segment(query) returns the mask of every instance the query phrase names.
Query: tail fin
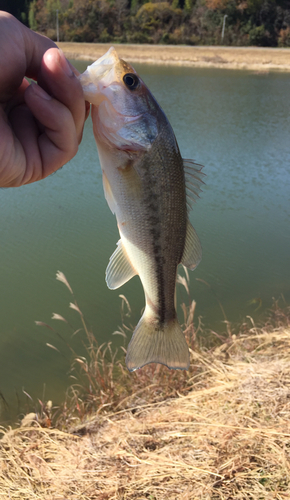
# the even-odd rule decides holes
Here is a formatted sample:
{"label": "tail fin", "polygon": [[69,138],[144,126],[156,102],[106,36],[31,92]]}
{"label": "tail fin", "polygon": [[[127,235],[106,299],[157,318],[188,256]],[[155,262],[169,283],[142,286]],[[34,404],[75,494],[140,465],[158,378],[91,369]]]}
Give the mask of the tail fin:
{"label": "tail fin", "polygon": [[133,371],[149,363],[158,363],[163,364],[172,369],[188,369],[189,365],[189,350],[183,332],[176,318],[172,320],[159,329],[152,322],[151,318],[143,314],[134,332],[128,347],[126,358],[126,363],[129,371]]}

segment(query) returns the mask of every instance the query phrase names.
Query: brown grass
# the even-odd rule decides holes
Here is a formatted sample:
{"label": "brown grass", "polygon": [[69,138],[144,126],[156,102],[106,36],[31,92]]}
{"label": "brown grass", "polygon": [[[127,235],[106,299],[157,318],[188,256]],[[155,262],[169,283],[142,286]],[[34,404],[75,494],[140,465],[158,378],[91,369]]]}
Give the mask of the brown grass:
{"label": "brown grass", "polygon": [[[109,347],[100,348],[95,345],[93,356],[89,344],[87,357],[77,364],[87,376],[83,380],[82,388],[74,387],[75,395],[69,398],[56,423],[59,428],[43,428],[36,422],[29,427],[4,430],[0,446],[0,499],[78,500],[133,499],[167,500],[229,499],[282,500],[290,497],[290,308],[280,309],[276,303],[264,328],[257,328],[251,320],[240,328],[238,334],[232,334],[229,324],[225,336],[210,349],[205,349],[191,328],[191,370],[186,373],[177,373],[161,368],[149,367],[130,376],[116,357],[113,364],[121,369],[113,374],[112,363],[107,357]],[[194,307],[192,303],[185,316],[187,334],[192,321]],[[113,400],[108,402],[104,391],[108,391]],[[117,387],[125,382],[126,393]],[[93,380],[95,389],[89,387]]]}
{"label": "brown grass", "polygon": [[[290,71],[290,49],[269,48],[261,47],[234,47],[212,46],[185,46],[163,45],[140,45],[119,44],[115,45],[120,57],[131,63],[142,63],[176,65],[196,67],[211,67],[233,69],[248,69],[260,72],[266,72],[274,70],[285,71]],[[109,49],[112,44],[79,43],[67,42],[59,42],[58,45],[69,59],[86,59],[92,61],[97,59],[101,56]]]}

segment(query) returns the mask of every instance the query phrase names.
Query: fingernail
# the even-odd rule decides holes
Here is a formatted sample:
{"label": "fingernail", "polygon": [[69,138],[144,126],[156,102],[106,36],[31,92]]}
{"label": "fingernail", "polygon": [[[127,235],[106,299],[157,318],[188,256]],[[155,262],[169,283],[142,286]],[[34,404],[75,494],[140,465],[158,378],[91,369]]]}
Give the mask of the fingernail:
{"label": "fingernail", "polygon": [[73,75],[73,72],[62,50],[60,48],[59,50],[60,59],[61,63],[60,64],[65,74],[70,77]]}
{"label": "fingernail", "polygon": [[35,94],[40,98],[47,100],[51,100],[53,98],[43,90],[40,86],[33,82],[30,85],[30,86]]}

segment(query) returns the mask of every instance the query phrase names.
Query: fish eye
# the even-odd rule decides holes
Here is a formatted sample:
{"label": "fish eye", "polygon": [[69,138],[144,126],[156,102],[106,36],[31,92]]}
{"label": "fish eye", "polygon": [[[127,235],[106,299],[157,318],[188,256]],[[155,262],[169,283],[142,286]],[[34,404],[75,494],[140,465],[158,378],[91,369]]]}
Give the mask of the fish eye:
{"label": "fish eye", "polygon": [[132,90],[136,89],[139,85],[139,79],[136,75],[132,73],[129,73],[124,75],[123,80],[127,87],[131,90]]}

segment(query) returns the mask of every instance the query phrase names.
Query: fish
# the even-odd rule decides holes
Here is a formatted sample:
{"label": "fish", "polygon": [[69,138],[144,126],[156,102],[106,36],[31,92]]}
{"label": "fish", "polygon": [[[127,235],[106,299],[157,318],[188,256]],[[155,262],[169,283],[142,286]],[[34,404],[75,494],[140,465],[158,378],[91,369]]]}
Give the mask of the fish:
{"label": "fish", "polygon": [[191,160],[183,160],[172,128],[165,114],[148,88],[132,66],[120,58],[112,46],[108,52],[88,67],[80,77],[85,99],[91,103],[91,113],[94,134],[103,176],[103,185],[105,197],[111,211],[116,217],[120,238],[106,268],[106,282],[109,289],[117,289],[138,274],[144,290],[145,300],[144,312],[135,329],[127,349],[126,364],[130,372],[152,363],[160,363],[171,369],[189,369],[190,355],[186,340],[177,318],[175,299],[178,264],[182,264],[193,271],[200,262],[202,254],[201,244],[188,216],[192,201],[198,199],[203,181],[202,167]]}

